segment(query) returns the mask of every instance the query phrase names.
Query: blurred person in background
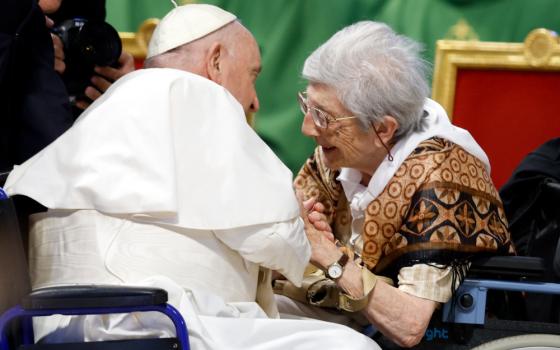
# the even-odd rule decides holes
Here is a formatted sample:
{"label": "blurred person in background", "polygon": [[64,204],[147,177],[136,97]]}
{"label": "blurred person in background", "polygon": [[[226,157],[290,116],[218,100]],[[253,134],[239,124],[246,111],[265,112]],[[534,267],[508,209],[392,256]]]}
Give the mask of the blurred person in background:
{"label": "blurred person in background", "polygon": [[[2,120],[2,132],[0,136],[0,171],[10,171],[13,165],[20,164],[48,145],[70,127],[77,116],[72,114],[68,93],[60,75],[65,69],[64,52],[60,38],[50,32],[55,23],[47,16],[54,15],[61,5],[61,0],[5,0],[0,15],[0,113]],[[96,67],[97,76],[92,77],[92,86],[87,87],[84,93],[89,99],[95,100],[118,78],[134,69],[132,58],[129,54],[123,52],[119,67]],[[76,1],[68,0],[69,4],[78,3],[85,10],[104,14],[104,1]],[[83,109],[88,105],[89,101],[77,101],[77,106]]]}

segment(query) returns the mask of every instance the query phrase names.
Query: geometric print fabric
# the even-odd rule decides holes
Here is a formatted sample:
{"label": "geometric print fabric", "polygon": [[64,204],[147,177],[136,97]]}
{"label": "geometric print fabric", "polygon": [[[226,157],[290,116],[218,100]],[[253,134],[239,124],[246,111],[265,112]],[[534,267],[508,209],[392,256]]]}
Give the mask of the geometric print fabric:
{"label": "geometric print fabric", "polygon": [[[390,266],[398,260],[401,265],[409,265],[421,262],[417,260],[408,264],[402,260],[410,252],[430,251],[430,262],[436,262],[438,250],[449,259],[453,258],[454,253],[496,251],[506,254],[514,253],[501,200],[482,163],[459,146],[442,138],[435,137],[421,143],[402,164],[379,196],[367,206],[362,234],[364,244],[362,248],[362,260],[368,268],[377,273]],[[336,179],[338,172],[325,168],[319,146],[312,156],[301,169],[294,182],[295,189],[303,193],[305,199],[315,197],[326,206],[325,212],[336,237],[344,243],[349,236],[351,220],[350,211],[340,183]]]}

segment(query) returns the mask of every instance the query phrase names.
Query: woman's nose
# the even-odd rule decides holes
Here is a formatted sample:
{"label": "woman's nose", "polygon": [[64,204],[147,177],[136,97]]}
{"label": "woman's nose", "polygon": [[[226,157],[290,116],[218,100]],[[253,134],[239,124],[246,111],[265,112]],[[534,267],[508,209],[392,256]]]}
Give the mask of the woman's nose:
{"label": "woman's nose", "polygon": [[303,120],[301,129],[303,134],[310,137],[315,137],[319,136],[319,131],[309,113],[305,114],[305,115]]}

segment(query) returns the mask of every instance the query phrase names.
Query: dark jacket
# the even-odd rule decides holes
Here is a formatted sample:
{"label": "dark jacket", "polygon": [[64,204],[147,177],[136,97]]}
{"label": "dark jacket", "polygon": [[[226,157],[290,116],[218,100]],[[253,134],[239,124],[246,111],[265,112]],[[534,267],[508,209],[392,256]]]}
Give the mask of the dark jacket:
{"label": "dark jacket", "polygon": [[[519,255],[537,256],[543,258],[546,269],[543,277],[545,281],[560,282],[560,273],[553,268],[555,260],[560,256],[559,246],[560,226],[560,193],[556,184],[560,183],[560,138],[555,138],[545,143],[527,156],[516,169],[507,183],[501,188],[500,193],[503,200],[504,208],[510,224],[510,230]],[[544,322],[560,322],[560,297],[556,295],[530,294],[525,295],[525,312],[528,320]]]}
{"label": "dark jacket", "polygon": [[66,89],[59,75],[54,69],[54,55],[51,37],[48,28],[46,28],[44,16],[38,5],[36,0],[4,0],[0,18],[0,171],[11,170],[14,164],[20,164],[32,156],[53,141],[73,124]]}
{"label": "dark jacket", "polygon": [[538,222],[544,219],[557,218],[559,206],[557,198],[547,185],[548,182],[560,183],[560,138],[556,138],[546,142],[528,155],[515,170],[508,182],[500,189],[500,193],[508,220],[513,239],[522,255],[533,253],[527,245],[532,243],[528,241],[532,224],[534,229],[540,229],[549,222]]}

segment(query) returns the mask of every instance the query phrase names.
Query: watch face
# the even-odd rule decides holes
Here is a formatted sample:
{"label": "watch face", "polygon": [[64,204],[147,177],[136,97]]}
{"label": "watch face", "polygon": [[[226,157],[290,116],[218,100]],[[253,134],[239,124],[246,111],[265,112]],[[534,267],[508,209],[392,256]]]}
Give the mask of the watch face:
{"label": "watch face", "polygon": [[340,278],[342,275],[343,269],[337,262],[329,267],[327,271],[328,275],[329,278],[334,279]]}

